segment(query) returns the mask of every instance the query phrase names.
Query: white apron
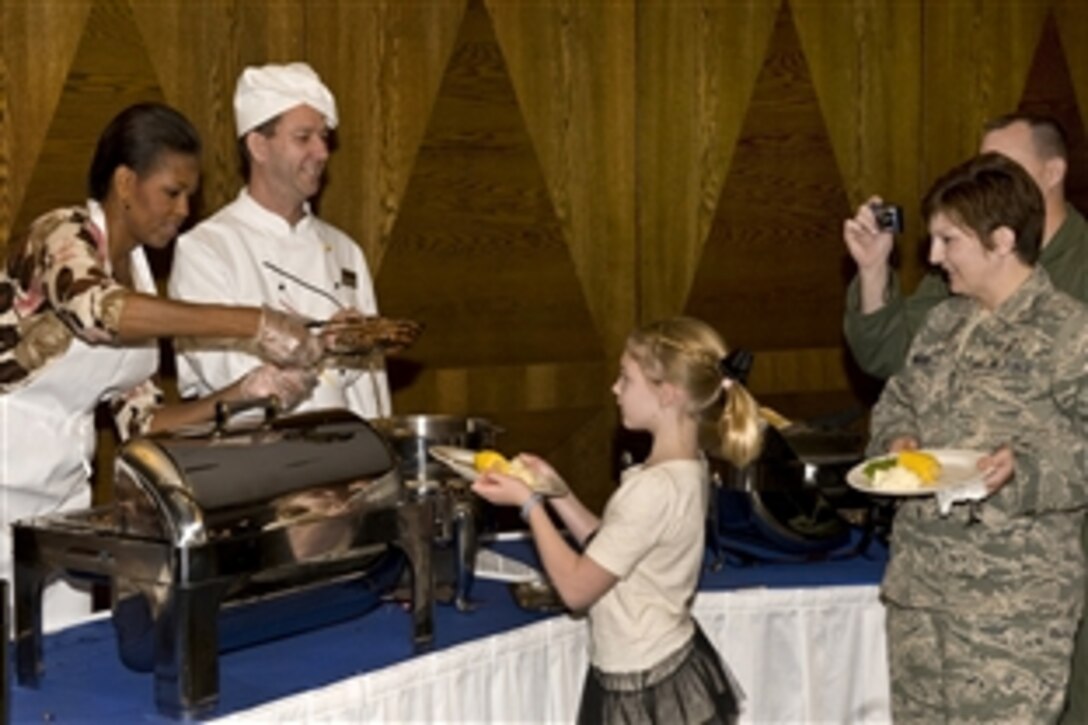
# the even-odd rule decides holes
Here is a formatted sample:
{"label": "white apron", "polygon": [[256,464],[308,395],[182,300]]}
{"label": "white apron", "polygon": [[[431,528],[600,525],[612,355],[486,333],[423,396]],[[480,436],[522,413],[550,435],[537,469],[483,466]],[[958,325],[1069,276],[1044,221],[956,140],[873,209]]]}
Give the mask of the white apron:
{"label": "white apron", "polygon": [[[29,385],[0,397],[0,575],[13,585],[11,523],[26,517],[89,507],[91,500],[89,480],[96,443],[94,412],[100,400],[131,388],[153,376],[158,366],[158,349],[155,343],[134,347],[92,346],[74,338],[64,356],[50,362]],[[59,583],[46,588],[43,624],[46,631],[54,630],[91,614],[89,595]],[[154,294],[155,284],[142,247],[135,248],[130,258],[135,289]],[[104,221],[96,204],[91,207],[93,221],[104,230]]]}

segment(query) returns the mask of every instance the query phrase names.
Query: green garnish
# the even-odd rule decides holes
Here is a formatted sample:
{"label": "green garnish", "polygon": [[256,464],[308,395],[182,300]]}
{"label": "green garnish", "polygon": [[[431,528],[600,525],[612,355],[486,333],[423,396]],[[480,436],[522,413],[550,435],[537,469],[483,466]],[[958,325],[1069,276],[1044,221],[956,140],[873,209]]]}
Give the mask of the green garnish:
{"label": "green garnish", "polygon": [[876,472],[893,468],[897,465],[897,458],[893,456],[891,457],[872,461],[865,466],[863,470],[864,474],[870,479],[874,478]]}

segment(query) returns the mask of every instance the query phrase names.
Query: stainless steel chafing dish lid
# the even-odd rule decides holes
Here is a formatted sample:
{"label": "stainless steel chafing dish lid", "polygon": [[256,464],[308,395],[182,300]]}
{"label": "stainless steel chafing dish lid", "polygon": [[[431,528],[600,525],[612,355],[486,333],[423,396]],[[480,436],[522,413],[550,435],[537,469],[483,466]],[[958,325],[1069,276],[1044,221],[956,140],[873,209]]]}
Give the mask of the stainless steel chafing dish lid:
{"label": "stainless steel chafing dish lid", "polygon": [[[395,467],[395,458],[385,439],[363,420],[345,410],[329,410],[278,418],[262,423],[227,429],[210,428],[132,439],[123,445],[117,459],[117,503],[124,509],[126,501],[143,495],[152,498],[160,512],[179,525],[203,518],[203,513],[269,501],[289,493],[313,488],[346,485],[383,476]],[[175,539],[185,539],[184,531],[174,531]]]}

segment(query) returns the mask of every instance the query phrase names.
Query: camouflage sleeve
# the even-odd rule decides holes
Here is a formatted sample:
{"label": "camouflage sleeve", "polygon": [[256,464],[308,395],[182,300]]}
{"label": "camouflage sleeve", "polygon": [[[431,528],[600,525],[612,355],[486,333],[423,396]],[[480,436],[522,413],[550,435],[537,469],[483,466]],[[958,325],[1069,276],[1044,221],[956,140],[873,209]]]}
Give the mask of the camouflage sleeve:
{"label": "camouflage sleeve", "polygon": [[122,441],[127,440],[131,437],[147,433],[155,411],[163,405],[164,399],[162,391],[152,380],[149,379],[116,397],[111,403],[111,410],[115,423],[117,432]]}
{"label": "camouflage sleeve", "polygon": [[918,381],[914,380],[916,376],[907,369],[896,374],[887,383],[871,413],[870,438],[867,448],[867,455],[874,456],[886,453],[892,440],[902,436],[912,436],[921,441],[921,437],[913,404],[914,386],[918,385]]}
{"label": "camouflage sleeve", "polygon": [[1077,315],[1067,321],[1055,339],[1054,367],[1051,380],[1051,394],[1056,414],[1052,418],[1054,428],[1052,436],[1038,436],[1039,440],[1012,442],[1016,459],[1015,486],[1007,486],[998,493],[1004,501],[1007,512],[1014,514],[1066,510],[1088,506],[1088,381],[1088,315]]}
{"label": "camouflage sleeve", "polygon": [[873,313],[863,314],[860,310],[860,293],[858,281],[854,279],[848,289],[844,319],[844,334],[856,361],[865,372],[879,378],[889,378],[901,368],[913,339],[929,311],[948,296],[947,286],[938,274],[930,273],[924,277],[913,294],[908,297],[902,295],[897,274],[893,272],[890,278],[885,306]]}
{"label": "camouflage sleeve", "polygon": [[46,213],[33,222],[27,236],[8,259],[8,273],[27,294],[27,299],[21,301],[24,310],[31,313],[44,302],[48,303],[60,320],[77,336],[90,343],[110,342],[116,338],[126,289],[105,272],[99,250],[104,247],[101,234],[92,223],[86,211],[80,208],[67,208]]}

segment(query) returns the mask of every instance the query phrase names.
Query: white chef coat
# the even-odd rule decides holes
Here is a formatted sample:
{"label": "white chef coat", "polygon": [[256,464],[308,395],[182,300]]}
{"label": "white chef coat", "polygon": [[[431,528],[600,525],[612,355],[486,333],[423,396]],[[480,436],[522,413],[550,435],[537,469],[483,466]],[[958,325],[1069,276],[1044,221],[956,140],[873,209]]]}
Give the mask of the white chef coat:
{"label": "white chef coat", "polygon": [[[91,500],[89,478],[96,445],[94,413],[98,403],[126,391],[147,380],[157,371],[158,349],[154,342],[139,346],[90,345],[74,336],[66,352],[46,365],[30,383],[0,396],[0,575],[12,582],[12,547],[10,523],[26,517],[89,507]],[[44,623],[46,630],[54,629],[90,615],[90,596],[59,583],[46,589]],[[142,247],[137,246],[130,255],[134,289],[154,295],[156,291],[153,277]],[[92,201],[87,203],[93,223],[106,234],[105,217],[100,205]]]}
{"label": "white chef coat", "polygon": [[[307,207],[305,217],[292,227],[283,217],[264,208],[244,188],[236,199],[177,240],[169,286],[169,295],[186,301],[256,306],[264,305],[325,321],[340,309],[352,307],[370,316],[378,313],[370,272],[360,248],[345,234],[311,214]],[[386,373],[381,367],[373,371],[337,368],[324,369],[313,394],[296,409],[300,411],[324,408],[346,408],[365,418],[385,416],[391,411]],[[260,363],[255,356],[227,346],[209,349],[212,341],[177,341],[178,388],[183,396],[202,396],[227,386]]]}

